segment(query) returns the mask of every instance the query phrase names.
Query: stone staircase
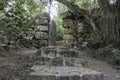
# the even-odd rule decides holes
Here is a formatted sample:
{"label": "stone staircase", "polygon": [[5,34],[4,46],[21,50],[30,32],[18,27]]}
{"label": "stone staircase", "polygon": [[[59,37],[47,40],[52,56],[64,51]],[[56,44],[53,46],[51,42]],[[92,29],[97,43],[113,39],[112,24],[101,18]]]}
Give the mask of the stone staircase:
{"label": "stone staircase", "polygon": [[31,80],[59,80],[104,80],[104,75],[100,72],[95,71],[84,67],[85,66],[81,63],[83,63],[80,59],[81,55],[79,54],[77,50],[67,48],[63,47],[48,46],[50,47],[43,47],[37,51],[36,55],[38,55],[37,58],[38,60],[39,58],[39,61],[37,65],[32,66],[31,70],[33,70],[33,72],[31,72],[30,77],[31,75]]}

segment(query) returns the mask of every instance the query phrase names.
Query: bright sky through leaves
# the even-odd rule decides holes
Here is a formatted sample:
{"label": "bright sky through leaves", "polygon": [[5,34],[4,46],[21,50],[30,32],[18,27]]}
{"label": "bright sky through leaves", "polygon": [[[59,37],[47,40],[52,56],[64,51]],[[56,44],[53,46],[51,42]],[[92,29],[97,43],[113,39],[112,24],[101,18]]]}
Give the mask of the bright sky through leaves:
{"label": "bright sky through leaves", "polygon": [[[54,19],[55,15],[56,17],[58,13],[58,3],[57,2],[53,0],[50,8],[50,13],[51,19]],[[46,8],[47,12],[49,12],[49,4]]]}

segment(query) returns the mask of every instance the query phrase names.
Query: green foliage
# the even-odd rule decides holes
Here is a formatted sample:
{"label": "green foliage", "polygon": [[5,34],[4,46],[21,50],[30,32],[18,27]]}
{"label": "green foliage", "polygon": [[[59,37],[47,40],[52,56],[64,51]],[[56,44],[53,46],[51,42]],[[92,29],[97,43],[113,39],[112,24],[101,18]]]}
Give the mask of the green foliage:
{"label": "green foliage", "polygon": [[55,19],[56,25],[57,34],[56,37],[57,40],[62,40],[63,39],[64,29],[62,26],[62,20],[60,18],[56,17]]}
{"label": "green foliage", "polygon": [[75,4],[77,4],[80,8],[85,9],[89,9],[98,8],[99,7],[98,4],[93,1],[88,0],[90,1],[86,0],[76,0]]}
{"label": "green foliage", "polygon": [[106,59],[107,61],[107,59],[111,59],[111,53],[112,49],[111,46],[107,46],[103,48],[99,48],[98,53],[99,57],[102,57]]}
{"label": "green foliage", "polygon": [[67,12],[68,10],[68,8],[64,5],[60,3],[58,3],[58,13],[59,17],[63,17],[63,13]]}
{"label": "green foliage", "polygon": [[29,28],[30,26],[32,22],[31,23],[32,19],[28,19],[31,18],[30,15],[26,14],[25,16],[25,11],[21,4],[19,3],[15,5],[15,9],[14,7],[11,7],[11,9],[5,13],[5,17],[3,18],[3,22],[2,26],[4,26],[5,31],[4,31],[7,36],[8,36],[8,40],[10,40],[10,41],[15,39],[13,38],[16,38],[20,33],[21,32],[25,32],[23,33],[27,32],[26,28],[30,29]]}
{"label": "green foliage", "polygon": [[111,53],[112,53],[112,57],[114,61],[117,65],[120,65],[120,50],[118,49],[113,49]]}
{"label": "green foliage", "polygon": [[[0,3],[1,4],[0,7],[1,9],[1,5],[3,9],[1,10],[0,8],[0,31],[2,31],[6,37],[7,41],[6,43],[9,43],[14,45],[15,46],[16,46],[21,43],[19,39],[24,37],[25,38],[30,35],[30,30],[34,24],[35,19],[34,16],[36,16],[38,14],[38,10],[35,2],[33,1],[35,0],[15,0],[15,3],[11,5],[9,1],[5,0],[1,0]],[[26,5],[27,9],[26,9],[24,5]]]}
{"label": "green foliage", "polygon": [[107,46],[103,48],[99,48],[98,53],[96,54],[94,54],[100,58],[101,57],[111,63],[118,65],[120,65],[120,50],[116,48],[113,48],[112,45],[108,45],[110,46]]}
{"label": "green foliage", "polygon": [[33,14],[37,13],[38,12],[37,9],[38,6],[36,4],[33,0],[27,0],[27,5],[30,7],[28,8],[30,13]]}
{"label": "green foliage", "polygon": [[7,4],[7,0],[0,0],[0,11],[3,11]]}

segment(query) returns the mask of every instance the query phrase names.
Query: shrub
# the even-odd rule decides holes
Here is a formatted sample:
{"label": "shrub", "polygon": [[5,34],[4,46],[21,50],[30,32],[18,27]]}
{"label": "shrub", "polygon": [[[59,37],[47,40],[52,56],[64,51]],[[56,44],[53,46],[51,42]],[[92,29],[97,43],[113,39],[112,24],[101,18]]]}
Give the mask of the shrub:
{"label": "shrub", "polygon": [[105,47],[105,43],[102,41],[89,41],[87,46],[92,49],[97,49]]}
{"label": "shrub", "polygon": [[62,26],[62,20],[60,18],[56,17],[55,19],[56,25],[56,31],[57,29],[56,36],[56,40],[59,41],[63,39],[64,32],[64,28]]}
{"label": "shrub", "polygon": [[120,50],[118,49],[114,49],[111,51],[113,60],[115,63],[115,64],[120,65]]}

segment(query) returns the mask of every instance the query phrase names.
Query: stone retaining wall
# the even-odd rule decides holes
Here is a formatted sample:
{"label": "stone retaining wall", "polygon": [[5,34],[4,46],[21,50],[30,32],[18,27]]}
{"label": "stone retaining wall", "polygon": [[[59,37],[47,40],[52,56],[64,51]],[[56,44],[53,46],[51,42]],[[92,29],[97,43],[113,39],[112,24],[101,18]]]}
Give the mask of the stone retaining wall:
{"label": "stone retaining wall", "polygon": [[64,34],[63,38],[65,41],[66,45],[70,45],[69,46],[73,43],[74,39],[74,35],[73,37],[74,31],[74,26],[73,28],[74,25],[73,20],[69,19],[65,19],[63,20]]}
{"label": "stone retaining wall", "polygon": [[82,47],[83,43],[83,42],[87,42],[89,38],[89,34],[86,30],[84,26],[86,26],[81,22],[78,21],[80,20],[66,19],[64,17],[63,21],[64,33],[64,40],[66,43],[66,45],[71,46],[75,46]]}
{"label": "stone retaining wall", "polygon": [[35,26],[36,30],[35,35],[35,39],[39,40],[40,41],[39,44],[40,47],[45,46],[49,45],[48,44],[48,30],[49,18],[47,13],[43,13],[43,14],[37,16],[36,23],[36,28]]}

